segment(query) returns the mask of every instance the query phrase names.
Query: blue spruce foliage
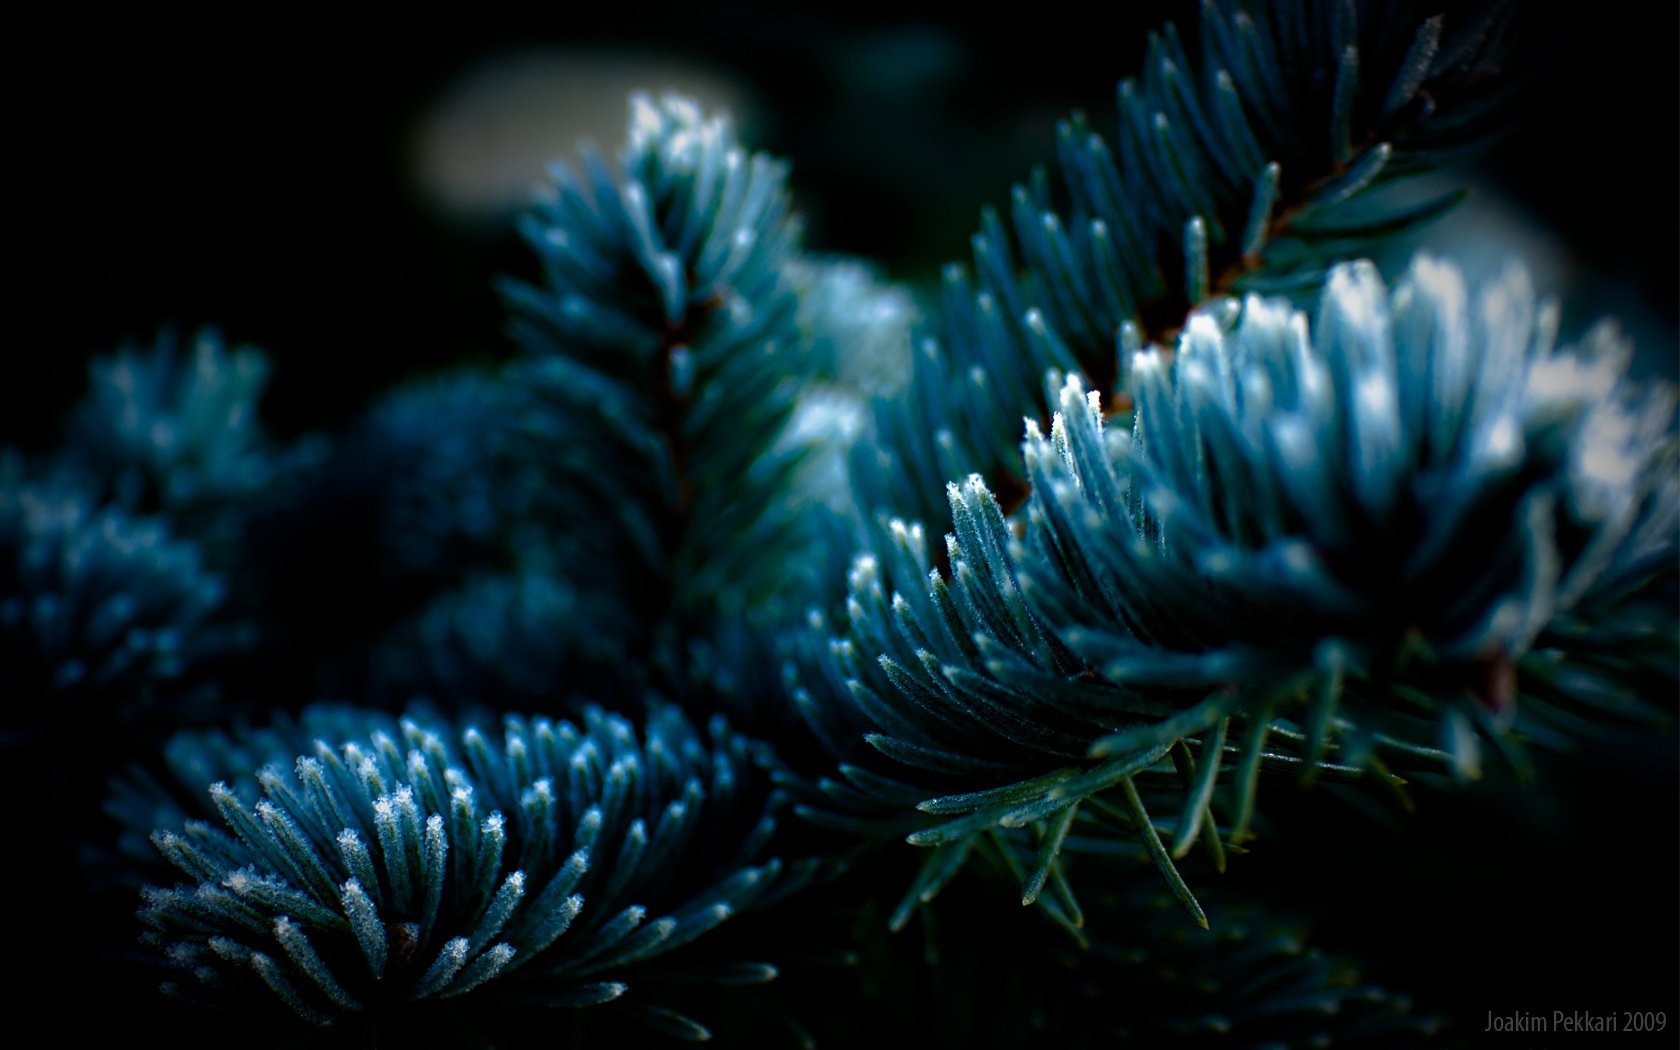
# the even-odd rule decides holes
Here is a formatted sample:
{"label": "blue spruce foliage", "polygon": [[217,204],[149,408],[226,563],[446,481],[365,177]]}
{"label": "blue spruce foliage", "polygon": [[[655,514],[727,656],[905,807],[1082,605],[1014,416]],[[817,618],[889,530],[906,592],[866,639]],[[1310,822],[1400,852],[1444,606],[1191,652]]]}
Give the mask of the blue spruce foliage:
{"label": "blue spruce foliage", "polygon": [[770,897],[783,865],[764,851],[775,824],[763,754],[716,719],[704,735],[669,706],[656,706],[641,732],[621,718],[590,709],[581,723],[507,717],[499,734],[338,709],[306,716],[302,729],[338,729],[297,758],[293,769],[266,763],[247,783],[216,781],[207,791],[217,817],[158,830],[152,841],[186,881],[145,891],[146,939],[169,969],[166,993],[250,1010],[267,1005],[323,1026],[356,1011],[402,1008],[412,1000],[494,993],[537,1006],[589,1006],[627,998],[654,1017],[703,1037],[700,1025],[642,998],[638,969]]}
{"label": "blue spruce foliage", "polygon": [[7,733],[31,742],[41,731],[53,735],[74,726],[93,734],[156,719],[191,719],[216,693],[213,664],[249,644],[249,629],[226,614],[224,580],[207,568],[197,544],[172,534],[166,520],[133,516],[117,506],[98,506],[89,493],[62,481],[26,481],[19,461],[0,460],[0,695],[5,697]]}
{"label": "blue spruce foliage", "polygon": [[1456,193],[1422,201],[1385,190],[1481,140],[1526,60],[1509,46],[1495,5],[1423,17],[1405,6],[1326,2],[1256,5],[1204,0],[1194,56],[1171,25],[1151,37],[1141,76],[1120,83],[1113,145],[1078,114],[1058,126],[1059,186],[1041,170],[1012,193],[1007,220],[988,207],[972,240],[973,272],[954,264],[945,273],[938,320],[917,345],[909,397],[878,400],[874,407],[876,441],[859,445],[857,477],[867,507],[946,529],[943,483],[977,472],[1001,492],[1007,510],[1020,500],[1019,419],[1044,417],[1046,371],[1082,372],[1104,396],[1125,396],[1131,354],[1181,324],[1186,312],[1212,295],[1242,292],[1313,294],[1329,264],[1360,253],[1376,239],[1437,215],[1460,196]]}
{"label": "blue spruce foliage", "polygon": [[[1627,348],[1601,327],[1578,348],[1556,348],[1556,310],[1540,305],[1525,274],[1513,270],[1472,299],[1456,269],[1423,257],[1390,292],[1369,263],[1333,269],[1313,323],[1281,299],[1224,300],[1192,315],[1174,352],[1141,351],[1134,365],[1132,428],[1105,429],[1101,399],[1073,375],[1061,386],[1050,437],[1029,420],[1023,454],[1033,491],[1018,535],[980,477],[948,486],[955,530],[946,540],[949,576],[932,567],[921,527],[892,523],[892,548],[854,563],[846,633],[827,647],[808,643],[802,707],[828,740],[861,734],[889,763],[835,745],[850,763],[824,791],[854,820],[885,819],[895,805],[953,818],[908,832],[909,841],[952,852],[989,827],[1041,826],[1045,848],[1025,887],[1033,900],[1085,803],[1121,810],[1194,915],[1202,917],[1174,865],[1204,836],[1217,859],[1223,838],[1246,839],[1262,765],[1398,783],[1389,766],[1448,765],[1464,777],[1478,773],[1484,744],[1510,750],[1527,735],[1556,740],[1591,714],[1670,723],[1677,654],[1673,630],[1644,631],[1633,608],[1625,626],[1645,640],[1611,662],[1571,657],[1559,643],[1590,631],[1596,594],[1672,592],[1677,548],[1675,391],[1626,381]],[[1135,780],[1184,781],[1169,852]],[[1213,803],[1224,763],[1230,762],[1227,831],[1214,830]],[[1653,675],[1670,684],[1634,702]]]}
{"label": "blue spruce foliage", "polygon": [[64,457],[72,469],[88,479],[101,500],[109,500],[136,514],[168,513],[182,531],[216,547],[237,543],[241,515],[284,465],[262,428],[258,408],[271,368],[264,354],[251,347],[226,348],[217,333],[205,329],[183,348],[176,337],[165,332],[150,349],[127,346],[90,364],[90,391],[75,411]]}
{"label": "blue spruce foliage", "polygon": [[[1503,738],[1514,720],[1540,714],[1525,685],[1563,655],[1539,642],[1554,621],[1580,621],[1600,588],[1673,574],[1675,391],[1626,381],[1627,348],[1601,328],[1578,347],[1556,348],[1556,309],[1539,304],[1526,274],[1514,270],[1472,296],[1452,266],[1424,257],[1389,292],[1369,264],[1333,270],[1313,326],[1282,304],[1250,296],[1224,325],[1212,311],[1193,316],[1173,357],[1147,352],[1135,364],[1137,409],[1131,434],[1104,441],[1100,405],[1069,380],[1049,439],[1030,432],[1025,452],[1034,486],[1026,543],[1017,548],[1029,601],[1089,666],[1116,682],[1215,690],[1200,726],[1180,721],[1174,731],[1193,736],[1237,711],[1260,712],[1312,698],[1294,719],[1313,760],[1333,751],[1354,766],[1385,747],[1444,750],[1465,775],[1479,767],[1478,740]],[[1098,740],[1092,753],[1111,753],[1118,742]],[[1603,693],[1582,682],[1579,703]]]}
{"label": "blue spruce foliage", "polygon": [[[1436,249],[1391,272],[1395,241],[1460,201],[1451,166],[1497,134],[1546,76],[1547,35],[1531,12],[1500,2],[1203,0],[1194,30],[1151,34],[1139,74],[1120,83],[1108,138],[1080,113],[1056,127],[1056,175],[1035,170],[921,298],[868,263],[806,248],[785,161],[744,147],[731,120],[678,96],[633,96],[623,149],[556,165],[517,225],[529,272],[498,282],[507,356],[397,380],[358,415],[298,441],[273,436],[259,413],[269,359],[206,332],[96,359],[58,452],[0,451],[0,739],[22,782],[30,867],[60,885],[50,975],[79,952],[136,1018],[187,1044],[583,1045],[658,1035],[750,1045],[790,1035],[988,1046],[1418,1046],[1451,1030],[1429,1001],[1443,983],[1398,961],[1367,981],[1356,935],[1325,951],[1309,932],[1369,903],[1352,874],[1409,850],[1386,888],[1481,854],[1429,866],[1416,830],[1512,797],[1535,824],[1603,804],[1583,787],[1603,764],[1672,743],[1680,665],[1680,398],[1671,382],[1637,377],[1630,343],[1610,321],[1583,329],[1519,266],[1471,279]],[[716,991],[780,978],[753,1000]]]}

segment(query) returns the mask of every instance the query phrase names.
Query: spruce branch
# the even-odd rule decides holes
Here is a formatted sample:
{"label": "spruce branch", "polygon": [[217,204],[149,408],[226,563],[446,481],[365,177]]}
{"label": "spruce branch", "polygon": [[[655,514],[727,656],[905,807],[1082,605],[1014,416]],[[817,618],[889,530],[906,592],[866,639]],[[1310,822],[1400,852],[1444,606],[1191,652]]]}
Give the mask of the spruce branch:
{"label": "spruce branch", "polygon": [[151,348],[123,347],[111,355],[94,358],[89,367],[90,391],[75,411],[63,456],[72,468],[92,481],[101,500],[109,500],[136,514],[167,513],[182,531],[204,540],[206,531],[224,545],[237,539],[238,522],[218,522],[219,517],[234,515],[266,485],[280,465],[261,427],[257,406],[268,379],[269,365],[263,353],[251,347],[226,348],[216,331],[205,329],[193,337],[184,350],[172,333],[163,333]]}
{"label": "spruce branch", "polygon": [[[904,827],[906,802],[949,819],[908,832],[913,844],[949,847],[996,827],[1036,826],[1049,846],[1027,886],[1044,885],[1075,806],[1137,836],[1193,915],[1201,913],[1175,866],[1209,832],[1213,851],[1248,834],[1259,775],[1268,768],[1310,777],[1357,777],[1392,788],[1408,765],[1475,775],[1487,744],[1518,755],[1531,725],[1563,722],[1576,731],[1584,714],[1671,720],[1676,628],[1672,603],[1676,553],[1675,392],[1626,379],[1627,347],[1599,327],[1578,348],[1557,348],[1556,308],[1540,304],[1525,274],[1514,270],[1472,299],[1454,268],[1422,257],[1390,292],[1366,262],[1332,270],[1314,323],[1283,300],[1224,300],[1192,315],[1171,358],[1153,349],[1138,355],[1134,430],[1104,429],[1100,399],[1073,376],[1062,386],[1050,438],[1030,423],[1023,451],[1034,493],[1016,529],[978,476],[948,488],[955,530],[946,540],[949,576],[932,565],[919,527],[893,523],[891,548],[856,560],[843,634],[824,645],[815,619],[800,681],[800,708],[846,766],[813,817],[857,829]],[[1625,655],[1573,649],[1599,618],[1642,641]],[[1178,816],[1158,835],[1155,798],[1176,771],[1182,784],[1167,795]],[[850,739],[861,735],[890,762],[865,764]]]}
{"label": "spruce branch", "polygon": [[[645,998],[659,983],[641,981],[649,963],[706,934],[740,910],[762,905],[790,887],[780,862],[763,852],[776,821],[762,752],[717,719],[701,734],[671,707],[654,705],[645,730],[591,708],[580,723],[507,717],[498,740],[467,723],[420,722],[340,708],[312,711],[300,725],[318,739],[288,774],[278,762],[210,786],[215,816],[157,830],[154,845],[188,881],[144,890],[144,943],[168,972],[164,991],[190,1003],[283,1013],[323,1026],[368,1011],[402,1013],[411,1001],[469,996],[541,1008],[591,1006],[623,999],[701,1038],[704,1027]],[[248,761],[296,737],[284,730],[242,742],[201,736],[173,749],[177,774]],[[142,815],[155,810],[126,799],[112,805],[117,814]]]}
{"label": "spruce branch", "polygon": [[[1566,623],[1592,620],[1598,593],[1635,593],[1674,576],[1675,391],[1626,379],[1631,349],[1602,326],[1575,347],[1557,347],[1556,307],[1539,301],[1525,273],[1515,269],[1472,296],[1453,267],[1421,256],[1391,292],[1367,263],[1333,269],[1314,324],[1282,303],[1256,298],[1193,316],[1169,367],[1158,353],[1139,355],[1134,431],[1102,437],[1100,408],[1074,378],[1064,388],[1050,439],[1029,432],[1025,453],[1036,491],[1016,553],[1031,606],[1079,656],[1109,680],[1141,686],[1228,691],[1245,712],[1292,707],[1310,757],[1339,751],[1354,766],[1386,747],[1444,751],[1462,776],[1479,769],[1481,744],[1523,734],[1525,666],[1602,662],[1596,648],[1571,652],[1558,634]],[[1659,719],[1673,715],[1655,695],[1640,697],[1622,682],[1629,712]],[[1173,734],[1211,729],[1223,706]],[[1145,742],[1128,729],[1126,746]]]}
{"label": "spruce branch", "polygon": [[375,648],[370,662],[371,694],[400,704],[414,697],[457,698],[503,711],[550,704],[561,698],[619,689],[634,678],[634,669],[623,668],[619,649],[631,626],[613,618],[619,611],[599,601],[587,608],[581,591],[549,569],[528,565],[506,573],[476,575],[434,599],[417,616],[396,626]]}
{"label": "spruce branch", "polygon": [[551,406],[507,374],[463,371],[405,385],[381,400],[362,427],[350,459],[378,501],[373,521],[385,579],[400,617],[374,644],[367,671],[374,694],[400,705],[415,695],[457,697],[514,711],[564,695],[638,695],[645,678],[619,656],[640,628],[633,598],[621,591],[624,535],[571,526],[583,510],[603,503],[602,472],[587,470],[562,421],[551,427]]}
{"label": "spruce branch", "polygon": [[[247,529],[245,580],[256,596],[256,611],[272,623],[286,677],[255,685],[278,706],[299,689],[344,693],[401,706],[417,691],[474,683],[482,701],[521,693],[522,685],[504,691],[495,664],[503,656],[549,675],[576,670],[581,684],[599,685],[587,646],[541,645],[533,652],[517,653],[518,636],[490,646],[481,627],[472,641],[450,627],[462,608],[505,611],[510,592],[482,583],[490,578],[525,580],[524,597],[565,592],[569,606],[608,633],[622,632],[627,613],[604,585],[603,550],[588,545],[592,535],[557,528],[578,492],[566,486],[565,446],[545,445],[530,425],[542,412],[529,392],[500,375],[472,368],[409,380],[387,392],[341,433],[305,442],[295,469],[264,493]],[[556,602],[544,599],[520,604],[529,613],[553,615]]]}
{"label": "spruce branch", "polygon": [[[1087,762],[1093,735],[1125,718],[1167,715],[1171,705],[1157,696],[1115,685],[1092,672],[1026,607],[1008,550],[1009,534],[997,504],[976,480],[949,490],[959,531],[946,539],[952,579],[933,569],[920,526],[892,522],[893,545],[879,555],[860,555],[851,571],[844,635],[828,639],[826,619],[814,612],[794,672],[794,696],[800,712],[837,764],[837,774],[818,779],[805,790],[797,812],[820,826],[872,840],[898,836],[932,851],[891,921],[899,927],[960,870],[978,843],[997,829],[1035,829],[1049,845],[1023,878],[1023,903],[1038,903],[1059,922],[1076,929],[1078,908],[1061,883],[1060,843],[1077,815],[1080,830],[1112,838],[1116,826],[1140,843],[1159,844],[1151,813],[1183,804],[1169,745]],[[1148,852],[1194,916],[1202,914],[1171,857],[1158,847]],[[1126,797],[1121,809],[1080,807],[1104,792]],[[1041,894],[1048,881],[1059,893]]]}
{"label": "spruce branch", "polygon": [[[522,229],[544,268],[541,286],[504,282],[514,337],[528,355],[512,375],[542,401],[541,436],[550,447],[567,447],[567,466],[594,497],[566,521],[571,532],[599,536],[612,574],[608,589],[628,603],[646,634],[630,640],[629,653],[646,653],[656,687],[682,699],[700,691],[750,725],[780,721],[779,679],[771,673],[749,686],[737,667],[727,682],[708,675],[709,653],[734,643],[713,636],[719,625],[806,598],[787,598],[805,547],[815,538],[802,442],[788,438],[798,397],[834,365],[831,347],[813,346],[824,325],[799,318],[800,287],[822,286],[798,250],[783,162],[741,149],[726,118],[705,116],[685,100],[633,98],[630,136],[616,167],[588,151],[581,174],[557,165],[551,194],[526,219]],[[777,666],[773,639],[767,635],[741,666]]]}
{"label": "spruce branch", "polygon": [[528,546],[573,540],[548,535],[557,505],[572,494],[555,488],[566,476],[548,462],[561,450],[529,448],[526,427],[536,408],[527,391],[498,375],[462,370],[408,382],[379,398],[349,438],[342,455],[351,486],[373,498],[370,526],[377,531],[382,572],[393,579],[455,581],[475,566],[505,567],[520,560]]}
{"label": "spruce branch", "polygon": [[4,725],[25,741],[37,732],[95,725],[113,729],[160,716],[184,719],[216,694],[210,666],[250,643],[250,631],[226,615],[224,580],[206,569],[199,546],[173,534],[166,520],[132,516],[116,506],[97,506],[91,494],[64,481],[27,482],[20,461],[0,457],[0,693],[7,701]]}
{"label": "spruce branch", "polygon": [[640,512],[654,533],[644,572],[702,596],[730,590],[763,593],[767,543],[785,544],[785,492],[794,457],[770,453],[792,410],[799,376],[806,372],[794,319],[796,300],[781,267],[796,248],[782,162],[742,151],[726,118],[705,118],[686,100],[634,98],[630,136],[616,171],[591,152],[583,176],[557,165],[552,196],[527,218],[522,230],[544,266],[544,286],[504,282],[516,339],[532,358],[521,376],[557,402],[555,416],[592,433],[589,470],[615,462],[630,505],[604,517],[600,527],[617,530],[626,511]]}
{"label": "spruce branch", "polygon": [[[100,898],[118,886],[132,982],[221,1016],[163,1008],[176,1041],[573,1046],[623,1023],[694,1041],[801,1025],[731,1015],[716,989],[770,981],[780,964],[819,961],[819,1036],[971,1045],[1414,1046],[1437,1037],[1436,1020],[1326,951],[1246,873],[1342,919],[1349,870],[1393,872],[1381,921],[1348,936],[1387,949],[1402,928],[1401,982],[1432,983],[1416,964],[1504,887],[1482,835],[1547,825],[1570,801],[1531,791],[1529,757],[1583,743],[1643,774],[1605,783],[1603,764],[1578,762],[1580,816],[1547,828],[1528,875],[1594,840],[1651,837],[1627,801],[1669,763],[1675,698],[1680,674],[1680,395],[1629,377],[1630,348],[1609,324],[1575,337],[1517,267],[1478,288],[1427,255],[1396,276],[1352,259],[1445,211],[1459,194],[1419,201],[1407,181],[1494,135],[1531,71],[1525,9],[1505,0],[1204,0],[1196,31],[1156,33],[1105,142],[1079,114],[1058,127],[1056,175],[1039,171],[990,211],[928,321],[869,266],[804,251],[783,161],[744,149],[729,122],[678,98],[634,98],[625,148],[556,173],[520,226],[540,274],[501,285],[519,360],[405,382],[332,441],[271,442],[256,421],[268,365],[210,334],[100,358],[58,458],[0,461],[0,748],[17,771],[31,849],[47,976],[89,972],[109,931]],[[1460,828],[1342,867],[1372,842],[1316,804],[1454,786],[1491,768],[1521,774],[1464,807]],[[88,1012],[134,1025],[120,981],[96,981]],[[859,995],[841,999],[832,963],[886,945],[890,962],[855,967]],[[1517,899],[1592,918],[1562,877]],[[1025,907],[971,922],[978,874]],[[131,759],[105,806],[120,828],[89,826],[105,773]],[[837,948],[819,917],[833,903],[864,934]],[[323,691],[367,704],[288,710]],[[1515,909],[1485,940],[1516,936],[1530,909]],[[161,753],[140,753],[159,723],[179,729]],[[1461,888],[1451,895],[1395,900],[1432,881]],[[899,42],[840,67],[901,60]],[[828,905],[787,899],[821,878]]]}
{"label": "spruce branch", "polygon": [[909,396],[874,402],[875,442],[859,446],[855,473],[864,506],[943,529],[950,523],[937,495],[946,481],[979,473],[1009,513],[1025,501],[1028,489],[1016,442],[1021,418],[1044,420],[1055,392],[1044,387],[1047,372],[1082,373],[1115,412],[1129,407],[1131,355],[1147,344],[1168,344],[1189,309],[1212,298],[1253,290],[1311,294],[1332,262],[1366,252],[1372,241],[1440,213],[1454,198],[1404,205],[1379,192],[1492,133],[1491,120],[1523,72],[1508,55],[1499,5],[1422,18],[1407,4],[1325,2],[1240,4],[1206,0],[1194,59],[1171,24],[1152,36],[1141,75],[1120,84],[1113,146],[1077,115],[1058,126],[1059,183],[1039,172],[1013,192],[1007,221],[988,208],[973,242],[973,274],[957,264],[947,268],[938,321],[916,347]]}

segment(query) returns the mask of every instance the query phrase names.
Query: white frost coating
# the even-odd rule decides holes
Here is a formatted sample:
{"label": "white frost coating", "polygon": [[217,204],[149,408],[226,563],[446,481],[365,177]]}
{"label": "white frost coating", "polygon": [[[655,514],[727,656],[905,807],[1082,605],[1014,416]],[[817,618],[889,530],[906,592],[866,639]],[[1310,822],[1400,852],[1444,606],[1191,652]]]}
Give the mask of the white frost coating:
{"label": "white frost coating", "polygon": [[1213,372],[1200,357],[1187,355],[1177,360],[1176,377],[1180,388],[1199,403],[1217,403],[1217,385]]}
{"label": "white frost coating", "polygon": [[[1063,412],[1053,414],[1050,439],[1051,445],[1059,455],[1068,472],[1077,478],[1077,472],[1069,444],[1067,422]],[[1065,408],[1068,399],[1064,391],[1063,403]]]}
{"label": "white frost coating", "polygon": [[[598,831],[603,821],[603,814],[599,805],[592,805],[585,813],[579,822],[579,829],[593,833]],[[581,850],[580,854],[587,858],[588,850]]]}
{"label": "white frost coating", "polygon": [[1484,288],[1478,297],[1475,357],[1475,401],[1472,411],[1478,416],[1491,412],[1493,405],[1506,401],[1522,389],[1535,318],[1536,296],[1527,271],[1513,264],[1492,284]]}
{"label": "white frost coating", "polygon": [[[1327,365],[1316,357],[1303,353],[1297,360],[1294,374],[1296,403],[1292,407],[1304,412],[1317,419],[1322,419],[1329,415],[1333,399],[1332,383]],[[1304,336],[1300,344],[1303,348],[1307,345]]]}
{"label": "white frost coating", "polygon": [[1399,472],[1404,466],[1400,456],[1402,440],[1398,390],[1392,378],[1383,370],[1371,369],[1358,380],[1354,393],[1355,415],[1361,486],[1370,505],[1382,507],[1393,494]]}
{"label": "white frost coating", "polygon": [[[1618,405],[1606,403],[1588,415],[1577,438],[1575,459],[1571,466],[1571,472],[1581,490],[1578,494],[1578,510],[1593,518],[1618,516],[1626,511],[1626,505],[1647,458],[1641,449],[1636,418]],[[1611,505],[1620,496],[1619,505]]]}
{"label": "white frost coating", "polygon": [[700,126],[703,122],[701,111],[694,101],[682,95],[668,93],[662,96],[662,104],[678,123],[688,127]]}
{"label": "white frost coating", "polygon": [[[1357,366],[1370,361],[1370,354],[1385,346],[1388,338],[1387,291],[1375,266],[1365,259],[1339,266],[1332,270],[1326,288],[1320,325],[1327,338],[1337,336],[1354,339],[1356,343],[1342,348]],[[1337,333],[1338,321],[1349,330],[1344,333]]]}
{"label": "white frost coating", "polygon": [[1313,428],[1297,414],[1273,419],[1269,428],[1275,445],[1283,461],[1285,469],[1292,471],[1302,471],[1315,462],[1317,457],[1313,437]]}
{"label": "white frost coating", "polygon": [[1284,565],[1293,572],[1303,575],[1314,571],[1318,565],[1318,559],[1310,544],[1296,541],[1280,544],[1277,548]]}
{"label": "white frost coating", "polygon": [[452,793],[465,786],[470,792],[471,786],[465,773],[457,767],[451,766],[445,769],[443,774],[445,786]]}
{"label": "white frost coating", "polygon": [[1261,332],[1269,333],[1287,328],[1294,312],[1285,300],[1266,299],[1255,293],[1250,293],[1242,300],[1242,329],[1251,330],[1257,334]]}
{"label": "white frost coating", "polygon": [[1577,354],[1563,353],[1534,363],[1529,369],[1524,388],[1525,399],[1541,409],[1550,406],[1571,407],[1579,403],[1600,401],[1608,397],[1617,384],[1626,360],[1605,357],[1587,361]]}
{"label": "white frost coating", "polygon": [[1245,429],[1252,437],[1257,436],[1260,428],[1259,420],[1269,414],[1273,405],[1273,388],[1271,378],[1262,366],[1251,363],[1241,370],[1238,381],[1238,389],[1241,399],[1242,417]]}
{"label": "white frost coating", "polygon": [[1355,397],[1356,407],[1361,414],[1369,413],[1378,416],[1387,424],[1393,425],[1397,414],[1397,389],[1389,377],[1378,372],[1367,372],[1357,383]]}
{"label": "white frost coating", "polygon": [[1460,271],[1455,265],[1428,254],[1419,254],[1412,261],[1401,287],[1410,286],[1429,300],[1440,320],[1442,332],[1462,327],[1468,300],[1467,289]]}
{"label": "white frost coating", "polygon": [[1180,353],[1216,356],[1223,354],[1224,334],[1216,318],[1207,311],[1198,311],[1191,314],[1180,341]]}
{"label": "white frost coating", "polygon": [[1495,418],[1482,430],[1476,452],[1476,459],[1490,465],[1508,465],[1516,463],[1522,457],[1525,447],[1520,423],[1513,414],[1504,413]]}
{"label": "white frost coating", "polygon": [[649,96],[638,93],[630,98],[630,114],[628,140],[632,149],[643,149],[647,141],[654,139],[661,133],[664,123],[657,107]]}

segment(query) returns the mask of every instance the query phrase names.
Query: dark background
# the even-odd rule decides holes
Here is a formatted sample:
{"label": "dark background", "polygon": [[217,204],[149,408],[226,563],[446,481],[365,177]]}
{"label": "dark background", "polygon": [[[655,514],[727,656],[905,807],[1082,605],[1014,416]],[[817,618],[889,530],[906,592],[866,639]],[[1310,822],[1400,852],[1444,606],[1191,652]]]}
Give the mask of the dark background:
{"label": "dark background", "polygon": [[[1010,18],[953,20],[910,4],[878,19],[820,6],[794,13],[782,5],[567,5],[563,14],[371,24],[244,18],[170,25],[129,15],[81,24],[65,17],[15,36],[10,138],[14,189],[10,317],[19,372],[0,389],[0,441],[50,442],[64,409],[80,392],[85,358],[125,341],[214,322],[230,340],[261,345],[278,361],[268,417],[284,433],[339,421],[398,374],[474,356],[505,353],[490,276],[527,265],[509,221],[454,219],[430,200],[416,179],[416,145],[453,87],[497,58],[551,47],[638,64],[673,59],[732,83],[748,104],[744,132],[751,143],[793,160],[793,182],[813,247],[871,258],[897,280],[929,281],[942,261],[963,256],[981,204],[1005,200],[1009,184],[1053,156],[1054,121],[1075,107],[1108,124],[1115,80],[1138,67],[1145,31],[1169,16],[1190,24],[1194,4],[1110,5],[1096,25],[1070,4],[1038,3]],[[1672,372],[1676,262],[1676,12],[1654,4],[1626,17],[1590,19],[1567,5],[1535,11],[1536,25],[1555,24],[1559,59],[1549,91],[1483,165],[1484,199],[1501,199],[1562,243],[1583,289],[1574,319],[1613,311],[1666,345],[1643,352]]]}
{"label": "dark background", "polygon": [[[11,34],[9,147],[11,187],[8,369],[0,380],[0,443],[49,448],[82,386],[87,357],[125,341],[214,322],[231,340],[264,346],[276,363],[267,421],[283,435],[337,424],[404,373],[507,354],[490,278],[528,265],[507,221],[457,215],[428,196],[416,174],[416,143],[460,79],[502,55],[543,47],[701,66],[739,91],[748,141],[794,160],[793,182],[812,246],[874,259],[895,279],[926,283],[942,261],[963,256],[980,207],[1052,153],[1054,119],[1079,106],[1107,125],[1114,81],[1138,66],[1145,29],[1194,5],[1111,5],[1098,25],[1066,4],[1035,3],[1006,17],[957,21],[903,4],[892,17],[747,5],[651,10],[643,5],[566,5],[547,16],[362,25],[254,16],[169,25],[127,14],[114,21],[66,17]],[[1304,801],[1336,834],[1285,834],[1274,853],[1249,857],[1246,877],[1321,917],[1317,932],[1326,945],[1359,953],[1382,980],[1415,990],[1474,1039],[1486,1012],[1665,1009],[1676,1018],[1676,769],[1673,738],[1605,745],[1548,762],[1540,789],[1516,789],[1500,776],[1464,792],[1422,794],[1419,817],[1387,827]],[[1675,372],[1677,148],[1676,12],[1670,4],[1590,16],[1570,7],[1533,11],[1557,26],[1556,82],[1476,170],[1483,200],[1559,243],[1571,323],[1611,311],[1629,320],[1648,371]],[[1636,1037],[1560,1036],[1553,1046],[1646,1045]]]}

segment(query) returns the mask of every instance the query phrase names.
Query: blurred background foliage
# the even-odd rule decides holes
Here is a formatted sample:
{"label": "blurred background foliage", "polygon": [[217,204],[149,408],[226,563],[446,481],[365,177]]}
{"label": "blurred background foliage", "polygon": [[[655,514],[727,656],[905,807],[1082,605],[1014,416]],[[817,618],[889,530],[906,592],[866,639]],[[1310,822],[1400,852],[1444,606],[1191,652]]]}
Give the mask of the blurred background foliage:
{"label": "blurred background foliage", "polygon": [[[95,352],[212,322],[233,342],[263,346],[275,363],[264,415],[282,437],[340,425],[401,376],[511,355],[491,277],[534,269],[510,222],[551,157],[586,135],[615,148],[631,88],[680,88],[735,113],[745,141],[793,160],[793,186],[813,249],[863,256],[912,287],[932,287],[942,261],[963,257],[980,208],[1054,153],[1055,120],[1080,107],[1104,130],[1112,125],[1114,82],[1138,66],[1146,30],[1165,19],[1193,23],[1193,3],[1082,6],[1041,1],[1001,17],[908,2],[877,18],[852,5],[571,5],[506,17],[488,9],[378,23],[265,11],[167,24],[138,9],[96,22],[63,9],[12,38],[11,99],[13,369],[0,385],[0,440],[32,450],[54,446]],[[1343,803],[1320,792],[1295,800],[1235,877],[1318,919],[1320,944],[1361,957],[1371,978],[1414,991],[1475,1035],[1487,1010],[1666,1010],[1676,1019],[1676,763],[1673,739],[1613,741],[1544,763],[1536,790],[1494,775],[1465,793],[1419,793],[1417,819],[1350,820]],[[1639,345],[1641,372],[1675,375],[1679,183],[1675,5],[1558,6],[1557,72],[1507,139],[1477,161],[1473,201],[1423,236],[1441,251],[1497,265],[1509,250],[1526,256],[1540,286],[1564,293],[1567,331],[1605,313],[1619,317]],[[907,1029],[943,1046],[987,1000],[984,973],[967,1004],[922,995]],[[786,992],[814,1033],[855,997],[793,979]],[[947,924],[1008,904],[987,894],[938,909]],[[854,1032],[856,1017],[835,1017],[838,1032]]]}

